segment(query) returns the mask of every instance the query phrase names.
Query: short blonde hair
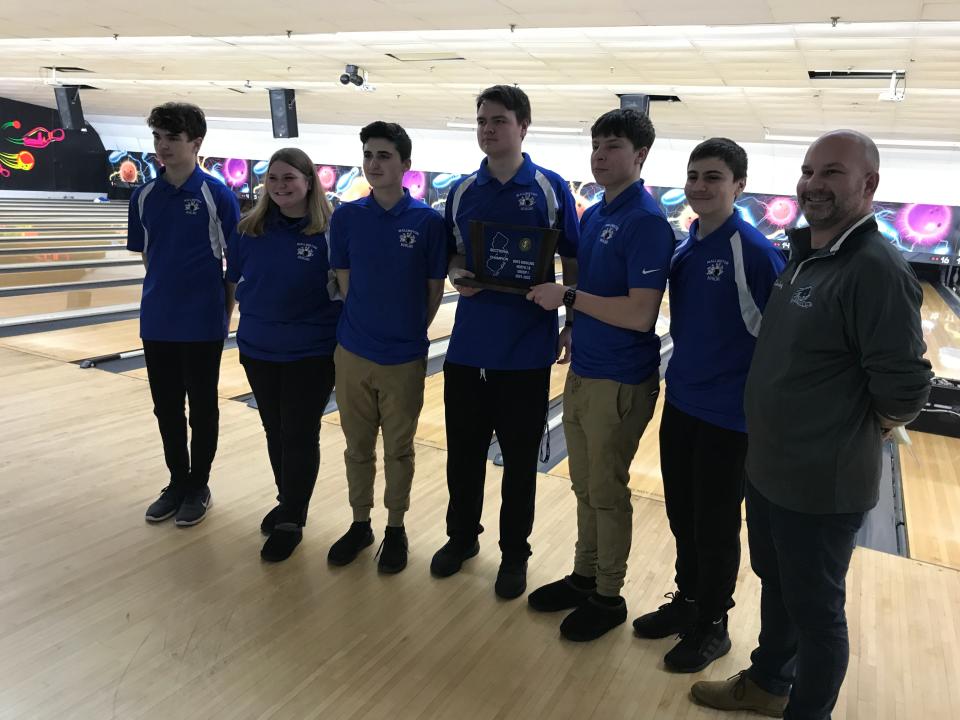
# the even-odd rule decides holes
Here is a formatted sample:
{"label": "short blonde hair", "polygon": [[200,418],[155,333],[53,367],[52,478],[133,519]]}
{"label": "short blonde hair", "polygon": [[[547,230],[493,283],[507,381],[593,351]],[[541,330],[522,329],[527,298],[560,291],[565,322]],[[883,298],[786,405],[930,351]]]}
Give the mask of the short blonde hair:
{"label": "short blonde hair", "polygon": [[[307,179],[309,187],[306,199],[309,220],[301,232],[305,235],[312,235],[327,231],[333,209],[318,181],[313,162],[307,154],[298,148],[289,147],[278,150],[271,157],[268,164],[268,171],[277,162],[284,162],[302,173]],[[277,207],[265,187],[254,208],[243,217],[237,226],[240,233],[256,237],[263,234],[265,221],[270,211]]]}

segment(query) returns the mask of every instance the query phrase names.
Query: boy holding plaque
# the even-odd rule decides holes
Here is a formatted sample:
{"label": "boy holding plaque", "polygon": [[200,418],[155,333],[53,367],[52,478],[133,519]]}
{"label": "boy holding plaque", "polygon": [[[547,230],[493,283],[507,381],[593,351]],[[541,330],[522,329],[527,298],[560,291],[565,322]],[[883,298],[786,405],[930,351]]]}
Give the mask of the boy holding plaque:
{"label": "boy holding plaque", "polygon": [[[450,497],[446,518],[449,541],[432,557],[431,572],[442,578],[459,572],[463,562],[477,554],[486,464],[494,430],[501,447],[504,465],[500,519],[501,562],[495,586],[496,595],[508,600],[525,592],[530,533],[533,523],[538,454],[548,408],[550,370],[558,356],[558,318],[555,307],[548,311],[527,302],[521,294],[461,285],[462,280],[506,273],[514,285],[524,279],[529,260],[551,230],[564,267],[564,282],[576,283],[576,247],[578,236],[576,207],[566,182],[559,175],[534,164],[520,149],[531,119],[529,99],[520,88],[499,85],[486,89],[477,97],[477,140],[486,157],[477,171],[463,178],[450,189],[445,209],[450,261],[449,276],[461,295],[444,367],[444,397],[448,451],[447,480]],[[477,236],[489,237],[491,250],[483,260],[484,269],[476,267],[472,247]]]}
{"label": "boy holding plaque", "polygon": [[604,113],[592,126],[593,151],[590,159],[594,178],[605,187],[603,201],[587,209],[581,220],[581,240],[578,254],[580,281],[577,288],[548,283],[535,286],[526,297],[548,310],[565,305],[569,314],[576,313],[572,329],[572,366],[565,385],[563,425],[568,449],[571,480],[577,500],[578,533],[572,574],[533,591],[527,599],[533,609],[546,612],[573,609],[560,626],[562,636],[573,641],[592,641],[627,620],[626,604],[621,595],[632,538],[632,508],[628,486],[629,466],[645,428],[653,413],[659,389],[660,341],[654,330],[674,248],[674,233],[654,198],[645,190],[640,174],[656,134],[648,116],[630,108]]}
{"label": "boy holding plaque", "polygon": [[389,515],[377,566],[381,573],[398,573],[406,567],[408,548],[404,524],[414,472],[414,437],[422,407],[428,346],[427,329],[440,305],[447,266],[445,231],[442,217],[403,188],[404,173],[410,169],[412,144],[405,130],[397,124],[377,121],[361,129],[364,175],[373,190],[369,196],[341,205],[333,214],[330,230],[332,264],[345,300],[337,331],[336,366],[336,394],[346,445],[344,456],[353,521],[347,532],[329,548],[328,562],[340,566],[351,563],[360,551],[374,542],[370,518],[374,497],[377,435],[382,430],[384,447],[385,503]]}

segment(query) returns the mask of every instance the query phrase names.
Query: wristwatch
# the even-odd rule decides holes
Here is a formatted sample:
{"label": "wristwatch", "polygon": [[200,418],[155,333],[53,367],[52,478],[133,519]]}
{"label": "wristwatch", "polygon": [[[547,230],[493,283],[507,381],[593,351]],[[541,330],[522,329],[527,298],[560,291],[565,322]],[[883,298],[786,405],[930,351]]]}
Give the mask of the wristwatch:
{"label": "wristwatch", "polygon": [[572,309],[575,303],[576,299],[577,290],[573,287],[568,287],[565,292],[562,300],[563,304],[568,310]]}

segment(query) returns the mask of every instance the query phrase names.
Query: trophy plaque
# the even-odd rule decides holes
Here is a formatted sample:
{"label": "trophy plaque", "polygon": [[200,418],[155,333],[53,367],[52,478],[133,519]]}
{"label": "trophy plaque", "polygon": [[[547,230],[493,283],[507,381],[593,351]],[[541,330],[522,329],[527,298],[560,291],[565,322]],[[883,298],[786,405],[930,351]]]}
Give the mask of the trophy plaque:
{"label": "trophy plaque", "polygon": [[532,286],[554,281],[554,258],[560,231],[555,229],[490,222],[470,221],[470,240],[473,278],[456,278],[455,285],[487,289],[517,294],[526,294]]}

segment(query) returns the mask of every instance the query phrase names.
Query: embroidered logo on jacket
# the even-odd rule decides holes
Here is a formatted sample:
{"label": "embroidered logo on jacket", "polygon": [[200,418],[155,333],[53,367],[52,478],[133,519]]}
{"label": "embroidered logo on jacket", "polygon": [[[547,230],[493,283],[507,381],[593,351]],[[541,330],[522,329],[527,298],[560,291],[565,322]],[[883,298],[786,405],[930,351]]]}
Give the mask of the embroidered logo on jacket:
{"label": "embroidered logo on jacket", "polygon": [[729,265],[729,262],[723,259],[714,259],[708,261],[706,267],[706,276],[708,280],[719,282],[721,277],[724,272],[727,265]]}
{"label": "embroidered logo on jacket", "polygon": [[317,250],[317,246],[309,243],[297,243],[297,259],[305,261],[310,261],[314,256]]}
{"label": "embroidered logo on jacket", "polygon": [[399,229],[399,236],[400,246],[404,248],[413,248],[415,245],[419,235],[418,231],[410,229]]}
{"label": "embroidered logo on jacket", "polygon": [[536,194],[532,192],[527,192],[523,193],[520,193],[516,195],[518,201],[518,205],[521,210],[534,210],[536,203]]}
{"label": "embroidered logo on jacket", "polygon": [[807,286],[798,289],[793,295],[790,302],[802,308],[810,308],[813,304],[811,300],[813,286]]}
{"label": "embroidered logo on jacket", "polygon": [[603,244],[608,244],[611,239],[615,236],[619,228],[619,226],[615,224],[606,224],[601,230],[599,234],[599,242]]}
{"label": "embroidered logo on jacket", "polygon": [[184,199],[184,210],[187,215],[196,215],[201,207],[201,201],[198,199],[193,198],[189,199]]}

